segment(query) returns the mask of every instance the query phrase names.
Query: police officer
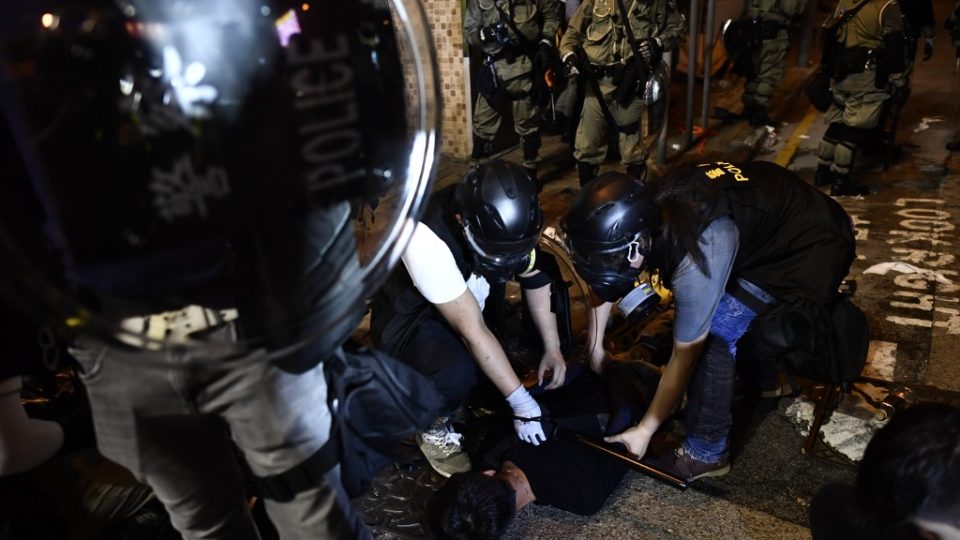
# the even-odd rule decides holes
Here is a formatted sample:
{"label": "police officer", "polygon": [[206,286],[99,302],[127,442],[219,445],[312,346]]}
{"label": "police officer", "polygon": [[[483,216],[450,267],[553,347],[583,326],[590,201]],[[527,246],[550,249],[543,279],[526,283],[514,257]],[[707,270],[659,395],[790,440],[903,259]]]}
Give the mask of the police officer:
{"label": "police officer", "polygon": [[477,81],[479,92],[474,109],[473,127],[474,143],[472,158],[479,160],[491,153],[494,139],[500,126],[501,114],[498,110],[511,103],[515,130],[521,139],[523,166],[535,182],[541,140],[538,123],[540,103],[547,95],[542,73],[555,55],[553,42],[560,23],[560,6],[558,0],[468,0],[464,20],[464,30],[467,43],[483,50],[484,57]]}
{"label": "police officer", "polygon": [[832,102],[824,115],[824,122],[829,126],[819,146],[819,161],[815,181],[816,185],[832,185],[831,195],[866,195],[870,190],[851,181],[850,176],[858,146],[862,146],[881,124],[885,102],[892,99],[899,105],[906,100],[906,79],[904,75],[906,53],[903,20],[896,0],[840,0],[831,19],[823,27],[835,37],[828,40],[825,62],[830,75],[833,94]]}
{"label": "police officer", "polygon": [[589,315],[589,357],[591,368],[601,373],[610,359],[603,346],[604,331],[614,302],[634,294],[640,272],[646,270],[674,292],[676,310],[673,328],[673,351],[650,405],[640,423],[607,441],[625,443],[630,451],[642,459],[652,436],[679,403],[686,390],[687,400],[684,416],[686,438],[678,451],[665,457],[661,466],[687,481],[724,474],[730,469],[728,446],[737,344],[756,316],[776,302],[802,298],[826,304],[837,296],[837,289],[855,255],[851,220],[840,205],[777,164],[761,161],[736,164],[721,162],[683,168],[656,182],[641,183],[620,173],[607,173],[596,178],[580,191],[560,224],[576,270],[598,298]]}
{"label": "police officer", "polygon": [[[581,186],[594,177],[607,153],[606,133],[609,116],[618,131],[621,160],[629,174],[641,179],[646,177],[647,148],[643,143],[645,138],[654,135],[659,122],[646,117],[643,104],[637,97],[636,86],[641,86],[660,63],[663,50],[674,48],[679,41],[684,23],[672,0],[587,0],[580,5],[561,41],[560,54],[569,77],[578,76],[587,89],[575,139],[575,156]],[[629,19],[629,31],[625,25]]]}
{"label": "police officer", "polygon": [[[363,317],[365,302],[391,271],[404,247],[401,234],[418,214],[434,156],[414,149],[414,139],[436,140],[435,109],[436,93],[405,101],[399,38],[426,61],[419,83],[434,76],[430,36],[411,31],[427,24],[417,9],[394,30],[395,2],[367,3],[326,2],[322,9],[290,11],[287,3],[234,1],[182,4],[66,0],[55,5],[11,4],[6,14],[16,24],[0,24],[0,165],[5,175],[0,198],[0,291],[52,326],[78,338],[76,356],[89,397],[100,451],[148,485],[168,510],[173,525],[185,539],[259,540],[260,536],[244,496],[249,470],[280,538],[368,539],[371,533],[353,509],[342,484],[351,463],[339,463],[331,435],[338,411],[329,405],[326,367],[348,355],[341,347]],[[361,247],[354,230],[352,200],[374,200],[383,195],[397,196],[404,211],[382,218]],[[299,22],[296,34],[282,32],[282,20]]]}
{"label": "police officer", "polygon": [[552,258],[544,255],[537,246],[543,222],[535,187],[520,166],[494,159],[468,172],[459,183],[435,193],[403,256],[403,267],[397,269],[374,299],[371,315],[371,334],[376,345],[430,378],[445,401],[446,409],[430,429],[417,435],[418,445],[432,467],[444,476],[470,470],[470,462],[460,443],[461,435],[454,431],[447,418],[463,403],[476,382],[477,366],[507,400],[514,413],[514,426],[521,439],[535,445],[546,439],[539,420],[541,408],[520,383],[499,341],[485,324],[482,311],[492,285],[517,277],[524,290],[533,321],[543,340],[544,351],[538,372],[541,383],[547,371],[553,372],[547,388],[557,388],[564,380],[565,364],[560,348],[556,317],[551,310],[551,274],[546,271]]}
{"label": "police officer", "polygon": [[[767,115],[772,94],[783,78],[786,56],[790,46],[789,27],[803,12],[806,2],[802,0],[744,0],[743,12],[740,20],[734,23],[740,27],[743,31],[724,35],[728,51],[734,47],[744,47],[740,52],[744,57],[735,61],[734,66],[747,79],[742,97],[744,107],[743,116],[754,126],[773,124]],[[734,39],[740,43],[728,44],[728,39]]]}

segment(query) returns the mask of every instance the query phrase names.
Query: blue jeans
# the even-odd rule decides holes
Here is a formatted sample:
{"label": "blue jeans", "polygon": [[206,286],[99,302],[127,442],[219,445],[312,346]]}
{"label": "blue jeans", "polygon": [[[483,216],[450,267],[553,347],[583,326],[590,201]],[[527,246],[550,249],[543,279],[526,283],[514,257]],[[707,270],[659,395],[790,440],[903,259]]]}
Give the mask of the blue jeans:
{"label": "blue jeans", "polygon": [[[731,424],[731,414],[735,373],[736,345],[758,314],[727,292],[720,300],[712,320],[704,351],[699,361],[687,390],[688,401],[685,410],[684,419],[686,438],[683,444],[684,451],[699,462],[717,463],[727,459],[728,438]],[[737,279],[741,286],[756,298],[769,305],[775,303],[775,299],[760,288],[742,279]]]}

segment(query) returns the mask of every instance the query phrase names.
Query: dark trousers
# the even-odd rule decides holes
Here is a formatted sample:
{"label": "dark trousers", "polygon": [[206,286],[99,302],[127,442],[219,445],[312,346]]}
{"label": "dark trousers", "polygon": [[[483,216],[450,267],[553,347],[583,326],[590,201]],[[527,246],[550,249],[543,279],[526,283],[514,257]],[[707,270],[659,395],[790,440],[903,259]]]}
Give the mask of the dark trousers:
{"label": "dark trousers", "polygon": [[442,414],[448,415],[462,405],[477,382],[477,368],[473,356],[452,327],[443,321],[427,317],[417,325],[404,345],[398,357],[400,361],[412,367],[430,379],[445,402],[445,409]]}

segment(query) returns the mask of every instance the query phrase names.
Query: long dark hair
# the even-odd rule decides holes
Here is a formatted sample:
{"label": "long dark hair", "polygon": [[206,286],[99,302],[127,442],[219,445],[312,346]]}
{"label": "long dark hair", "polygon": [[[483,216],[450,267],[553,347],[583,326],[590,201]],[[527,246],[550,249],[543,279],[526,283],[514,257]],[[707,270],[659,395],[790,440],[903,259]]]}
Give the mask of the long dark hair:
{"label": "long dark hair", "polygon": [[650,187],[654,193],[654,201],[660,211],[661,225],[653,238],[654,244],[650,259],[650,268],[656,270],[660,280],[665,286],[670,287],[673,276],[684,257],[689,254],[693,261],[705,274],[710,275],[705,258],[698,241],[701,234],[711,220],[713,211],[720,199],[720,190],[716,183],[706,180],[697,167],[689,166],[678,170],[659,180],[654,180]]}

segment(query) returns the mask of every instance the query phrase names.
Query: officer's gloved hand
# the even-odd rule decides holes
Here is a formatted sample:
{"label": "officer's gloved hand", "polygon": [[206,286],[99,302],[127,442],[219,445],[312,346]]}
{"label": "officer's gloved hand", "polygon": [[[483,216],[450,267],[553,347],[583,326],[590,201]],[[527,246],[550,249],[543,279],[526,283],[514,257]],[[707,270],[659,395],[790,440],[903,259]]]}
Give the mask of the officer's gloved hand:
{"label": "officer's gloved hand", "polygon": [[541,424],[541,410],[535,399],[529,394],[525,388],[521,385],[506,398],[514,413],[514,427],[520,439],[536,446],[547,440]]}
{"label": "officer's gloved hand", "polygon": [[660,60],[662,56],[663,50],[662,46],[658,38],[645,38],[638,41],[635,52],[633,53],[640,55],[648,64],[652,65]]}
{"label": "officer's gloved hand", "polygon": [[580,75],[581,71],[581,59],[575,54],[571,53],[563,58],[564,71],[567,78],[572,78]]}
{"label": "officer's gloved hand", "polygon": [[929,60],[932,56],[934,49],[934,38],[926,38],[924,45],[924,53],[922,59],[925,62]]}
{"label": "officer's gloved hand", "polygon": [[509,36],[507,33],[506,27],[501,21],[496,23],[482,27],[479,32],[480,36],[480,41],[486,43],[498,42],[505,45],[509,43]]}
{"label": "officer's gloved hand", "polygon": [[551,65],[554,57],[554,46],[546,40],[542,40],[539,44],[532,60],[535,66],[537,66],[541,69],[545,69]]}

